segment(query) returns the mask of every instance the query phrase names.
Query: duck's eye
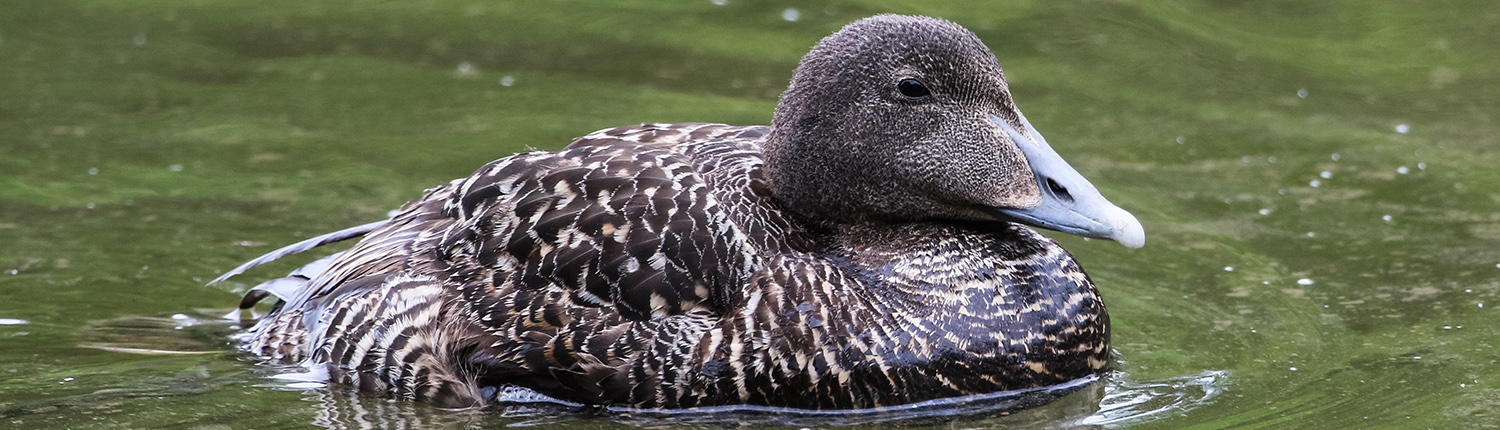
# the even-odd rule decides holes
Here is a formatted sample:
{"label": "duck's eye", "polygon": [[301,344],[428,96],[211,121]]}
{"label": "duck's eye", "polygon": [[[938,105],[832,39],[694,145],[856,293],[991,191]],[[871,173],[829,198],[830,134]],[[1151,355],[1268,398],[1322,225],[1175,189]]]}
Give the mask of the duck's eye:
{"label": "duck's eye", "polygon": [[898,91],[903,95],[910,98],[921,98],[929,96],[930,92],[924,84],[917,80],[908,78],[900,81],[897,86]]}

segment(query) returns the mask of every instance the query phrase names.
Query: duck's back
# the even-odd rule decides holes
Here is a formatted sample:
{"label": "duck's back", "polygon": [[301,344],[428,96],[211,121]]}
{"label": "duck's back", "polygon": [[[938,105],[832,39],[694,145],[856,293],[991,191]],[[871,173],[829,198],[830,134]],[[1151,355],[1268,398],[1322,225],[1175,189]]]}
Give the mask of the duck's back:
{"label": "duck's back", "polygon": [[759,256],[787,251],[798,235],[773,206],[760,176],[760,143],[768,128],[709,124],[648,124],[604,130],[580,138],[560,152],[526,152],[494,161],[467,177],[427,191],[309,282],[247,334],[251,351],[286,363],[326,364],[333,379],[369,390],[453,406],[481,405],[487,395],[481,388],[513,383],[580,400],[607,402],[658,396],[661,383],[690,376],[665,371],[648,376],[633,372],[686,368],[670,361],[697,355],[685,352],[739,296],[739,290],[760,267]]}

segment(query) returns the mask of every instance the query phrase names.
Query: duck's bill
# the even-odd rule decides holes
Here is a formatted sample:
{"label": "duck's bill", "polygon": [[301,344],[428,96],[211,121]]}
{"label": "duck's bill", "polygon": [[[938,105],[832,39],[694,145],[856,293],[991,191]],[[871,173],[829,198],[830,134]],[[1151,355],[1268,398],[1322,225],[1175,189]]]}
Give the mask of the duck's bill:
{"label": "duck's bill", "polygon": [[992,212],[1001,217],[1034,226],[1086,237],[1110,239],[1130,248],[1139,248],[1144,245],[1145,237],[1142,225],[1133,215],[1106,200],[1092,184],[1075,170],[1052,149],[1041,135],[1023,117],[1020,121],[1034,139],[1025,136],[1001,118],[991,115],[990,119],[1005,131],[1022,151],[1034,173],[1042,194],[1041,202],[1037,206],[1026,208],[993,208]]}

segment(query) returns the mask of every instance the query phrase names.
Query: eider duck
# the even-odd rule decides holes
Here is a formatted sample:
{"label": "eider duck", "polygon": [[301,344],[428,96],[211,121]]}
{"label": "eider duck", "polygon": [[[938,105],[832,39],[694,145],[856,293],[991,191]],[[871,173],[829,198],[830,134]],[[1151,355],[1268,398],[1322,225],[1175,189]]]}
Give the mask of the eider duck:
{"label": "eider duck", "polygon": [[949,20],[883,14],[860,20],[821,40],[799,64],[769,127],[695,123],[638,125],[602,130],[579,138],[560,151],[520,153],[488,163],[470,176],[433,188],[399,209],[390,219],[318,237],[273,252],[225,274],[230,277],[258,264],[330,242],[363,236],[352,248],[253,289],[240,304],[243,310],[270,294],[281,300],[242,337],[243,348],[272,362],[304,365],[359,390],[456,408],[481,406],[493,401],[498,387],[519,386],[565,401],[630,408],[680,408],[738,404],[817,409],[866,408],[1056,384],[1104,372],[1110,363],[1108,315],[1095,287],[1068,252],[1027,225],[1141,247],[1145,234],[1134,216],[1112,204],[1052,150],[1016,107],[994,54],[972,33]]}

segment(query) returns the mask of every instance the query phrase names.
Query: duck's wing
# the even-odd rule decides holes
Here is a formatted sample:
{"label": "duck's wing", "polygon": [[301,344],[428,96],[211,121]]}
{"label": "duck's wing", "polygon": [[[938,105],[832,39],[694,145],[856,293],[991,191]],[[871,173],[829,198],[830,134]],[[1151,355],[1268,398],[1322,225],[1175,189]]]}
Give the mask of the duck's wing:
{"label": "duck's wing", "polygon": [[[788,227],[773,207],[759,174],[762,128],[675,124],[605,130],[579,139],[562,151],[517,154],[488,164],[470,176],[427,191],[302,285],[277,290],[291,296],[253,330],[246,348],[284,363],[323,359],[333,365],[331,376],[371,391],[394,390],[398,395],[434,399],[478,386],[472,378],[535,382],[603,401],[651,391],[654,381],[691,377],[691,373],[664,373],[662,378],[629,376],[632,363],[649,362],[661,369],[682,369],[696,343],[656,341],[701,338],[716,317],[738,306],[749,278],[762,269],[761,255],[777,253]],[[466,392],[449,396],[452,404],[469,404],[482,395]],[[438,360],[439,365],[408,365],[413,357]],[[414,383],[402,375],[428,375],[428,382]],[[459,382],[433,384],[433,378]]]}
{"label": "duck's wing", "polygon": [[[504,301],[508,311],[540,311],[515,302],[518,290],[566,290],[565,302],[536,306],[561,312],[570,306],[609,307],[627,320],[643,320],[695,311],[718,312],[738,297],[738,290],[756,268],[757,241],[750,239],[736,220],[756,214],[727,207],[715,178],[746,174],[722,159],[731,151],[703,151],[704,142],[765,133],[762,128],[675,124],[605,130],[579,139],[563,151],[523,153],[493,161],[468,177],[431,190],[367,236],[289,300],[286,308],[298,308],[310,300],[341,296],[340,286],[363,277],[401,272],[434,275],[463,296],[462,300],[470,308],[494,308]],[[700,168],[713,170],[707,178]],[[754,234],[763,234],[757,223]]]}
{"label": "duck's wing", "polygon": [[470,305],[517,300],[517,291],[561,288],[567,292],[565,301],[540,307],[562,312],[570,306],[610,307],[627,320],[644,320],[697,311],[718,312],[737,298],[741,285],[755,269],[755,249],[723,203],[703,171],[705,164],[683,141],[699,142],[679,124],[675,129],[642,139],[597,133],[581,139],[561,152],[523,154],[499,160],[479,170],[457,189],[445,209],[457,222],[434,247],[443,251],[438,260],[446,264]]}

